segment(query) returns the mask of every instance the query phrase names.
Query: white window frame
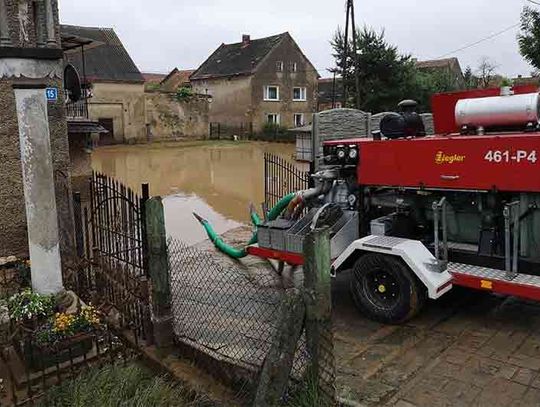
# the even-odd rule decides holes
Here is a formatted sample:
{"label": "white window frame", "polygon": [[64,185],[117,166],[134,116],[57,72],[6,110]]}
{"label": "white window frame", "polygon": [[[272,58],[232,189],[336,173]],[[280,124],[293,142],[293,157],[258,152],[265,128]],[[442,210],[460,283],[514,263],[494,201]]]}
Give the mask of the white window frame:
{"label": "white window frame", "polygon": [[277,72],[283,72],[284,68],[284,62],[282,61],[276,61],[276,68]]}
{"label": "white window frame", "polygon": [[[294,126],[297,127],[301,127],[305,125],[305,117],[304,113],[294,113],[293,118]],[[297,117],[301,117],[300,124],[297,123]]]}
{"label": "white window frame", "polygon": [[[267,113],[266,116],[266,123],[269,124],[273,124],[280,125],[280,114],[278,113]],[[270,121],[269,119],[271,115],[272,116],[274,117],[274,121]]]}
{"label": "white window frame", "polygon": [[[264,88],[264,101],[280,101],[280,91],[279,86],[275,85],[266,85]],[[276,98],[269,98],[269,89],[272,88],[276,88]]]}
{"label": "white window frame", "polygon": [[297,62],[291,62],[291,67],[290,69],[292,73],[296,73],[298,68]]}
{"label": "white window frame", "polygon": [[[292,97],[293,101],[307,101],[307,88],[305,87],[293,87]],[[300,98],[295,98],[295,91],[296,89],[300,89]]]}

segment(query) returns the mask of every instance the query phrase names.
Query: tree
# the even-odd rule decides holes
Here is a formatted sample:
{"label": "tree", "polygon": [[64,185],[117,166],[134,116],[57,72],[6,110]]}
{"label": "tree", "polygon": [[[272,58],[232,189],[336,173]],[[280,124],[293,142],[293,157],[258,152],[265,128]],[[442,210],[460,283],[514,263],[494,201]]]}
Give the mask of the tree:
{"label": "tree", "polygon": [[527,62],[529,62],[537,71],[540,70],[540,11],[531,7],[525,6],[521,15],[521,30],[518,36],[519,49],[521,54]]}
{"label": "tree", "polygon": [[[408,99],[415,99],[419,104],[419,112],[429,111],[431,96],[435,93],[457,90],[456,77],[448,70],[435,70],[421,71],[417,69],[415,61],[408,54],[400,54],[396,47],[387,43],[384,37],[384,31],[377,33],[373,29],[365,27],[361,29],[356,27],[357,35],[358,68],[355,64],[351,41],[348,42],[346,83],[349,91],[348,106],[353,106],[356,97],[355,76],[357,67],[360,81],[360,109],[371,112],[394,111],[401,100]],[[345,42],[343,33],[339,28],[331,42],[334,52],[333,56],[336,60],[337,72],[342,72]]]}
{"label": "tree", "polygon": [[477,69],[476,74],[478,82],[478,86],[481,88],[488,88],[494,86],[494,81],[498,76],[496,73],[497,65],[493,62],[487,57],[483,57],[480,61],[479,65]]}
{"label": "tree", "polygon": [[[356,27],[357,35],[358,68],[356,66],[351,41],[348,45],[346,85],[349,90],[349,100],[348,105],[353,105],[352,101],[356,99],[355,78],[357,68],[360,81],[360,88],[361,104],[360,109],[374,112],[394,110],[400,100],[404,99],[408,89],[415,86],[415,72],[414,63],[409,55],[400,55],[396,47],[388,44],[384,38],[384,31],[377,33],[372,29],[365,27],[361,29]],[[334,52],[338,72],[342,72],[344,64],[344,53],[345,41],[344,34],[339,28],[331,42]]]}
{"label": "tree", "polygon": [[478,78],[474,75],[471,67],[467,66],[465,70],[463,75],[464,79],[465,88],[469,90],[470,89],[474,89],[478,87]]}

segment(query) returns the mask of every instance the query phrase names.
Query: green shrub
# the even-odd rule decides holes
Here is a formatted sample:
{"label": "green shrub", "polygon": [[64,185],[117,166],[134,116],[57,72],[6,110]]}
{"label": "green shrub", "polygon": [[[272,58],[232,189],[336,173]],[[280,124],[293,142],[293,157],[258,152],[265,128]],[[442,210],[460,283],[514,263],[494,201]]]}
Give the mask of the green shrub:
{"label": "green shrub", "polygon": [[193,92],[191,88],[189,87],[179,87],[177,91],[175,96],[177,101],[181,102],[188,101],[193,97]]}

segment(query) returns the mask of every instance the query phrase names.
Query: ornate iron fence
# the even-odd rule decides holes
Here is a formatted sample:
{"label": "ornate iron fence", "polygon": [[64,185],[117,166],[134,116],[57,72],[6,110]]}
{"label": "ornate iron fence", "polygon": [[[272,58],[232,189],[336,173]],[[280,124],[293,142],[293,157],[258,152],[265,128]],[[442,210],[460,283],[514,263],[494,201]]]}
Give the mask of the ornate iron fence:
{"label": "ornate iron fence", "polygon": [[79,258],[78,263],[65,279],[65,283],[84,299],[101,304],[108,304],[116,317],[119,327],[124,328],[131,327],[134,331],[136,338],[151,341],[152,337],[150,318],[148,281],[148,262],[146,240],[144,205],[149,197],[148,184],[142,184],[141,194],[137,194],[130,188],[106,175],[94,173],[90,181],[90,202],[80,202],[80,195],[75,195],[74,204],[77,250]]}
{"label": "ornate iron fence", "polygon": [[309,185],[310,175],[308,171],[303,171],[297,168],[295,164],[288,161],[279,156],[269,153],[264,153],[264,160],[265,194],[265,203],[269,209],[272,207],[284,196],[292,192],[307,189]]}

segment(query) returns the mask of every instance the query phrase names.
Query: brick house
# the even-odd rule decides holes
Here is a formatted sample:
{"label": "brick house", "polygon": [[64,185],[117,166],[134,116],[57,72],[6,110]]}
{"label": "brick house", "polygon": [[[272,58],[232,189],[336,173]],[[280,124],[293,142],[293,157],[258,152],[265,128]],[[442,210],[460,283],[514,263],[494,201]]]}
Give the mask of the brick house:
{"label": "brick house", "polygon": [[260,132],[268,122],[289,128],[299,127],[310,122],[317,106],[317,83],[319,76],[314,66],[304,54],[288,32],[278,35],[252,40],[249,35],[243,35],[242,42],[231,44],[223,44],[191,75],[190,80],[195,93],[211,95],[210,121],[228,126],[249,127],[255,132]]}

